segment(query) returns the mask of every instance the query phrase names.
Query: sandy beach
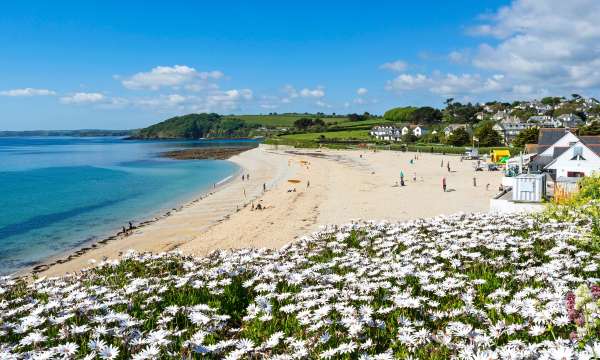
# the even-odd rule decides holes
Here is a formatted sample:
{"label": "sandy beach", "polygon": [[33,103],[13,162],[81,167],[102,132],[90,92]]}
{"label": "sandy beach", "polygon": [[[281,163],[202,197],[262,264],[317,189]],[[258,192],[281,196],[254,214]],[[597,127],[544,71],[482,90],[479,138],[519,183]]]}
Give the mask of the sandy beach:
{"label": "sandy beach", "polygon": [[[54,276],[76,271],[91,266],[96,262],[117,257],[128,250],[160,252],[178,249],[188,254],[205,255],[213,250],[248,247],[261,247],[278,248],[295,239],[311,232],[326,224],[342,224],[354,219],[395,221],[462,212],[475,212],[488,211],[490,197],[497,192],[501,177],[499,172],[474,172],[473,161],[462,161],[456,156],[433,154],[418,154],[386,151],[307,149],[274,149],[268,146],[262,146],[235,156],[230,159],[242,168],[242,173],[209,195],[189,203],[165,217],[137,228],[129,234],[89,249],[68,261],[61,261],[38,275],[43,276]],[[401,170],[404,174],[405,187],[398,186]],[[446,178],[447,192],[442,191],[442,178]],[[250,174],[250,179],[242,181],[241,174]],[[260,210],[251,209],[259,204],[266,209]],[[473,177],[478,185],[473,187]]]}

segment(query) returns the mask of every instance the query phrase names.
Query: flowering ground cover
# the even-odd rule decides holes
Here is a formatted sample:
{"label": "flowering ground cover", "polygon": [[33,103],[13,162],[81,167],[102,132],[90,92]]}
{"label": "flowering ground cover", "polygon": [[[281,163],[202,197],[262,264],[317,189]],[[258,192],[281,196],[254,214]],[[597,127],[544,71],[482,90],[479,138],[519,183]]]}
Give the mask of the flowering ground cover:
{"label": "flowering ground cover", "polygon": [[569,212],[569,222],[552,215],[533,217],[468,214],[398,223],[355,222],[341,227],[329,227],[278,250],[219,251],[201,259],[176,254],[128,254],[118,261],[110,261],[77,276],[37,280],[29,283],[9,278],[0,279],[0,358],[91,358],[114,359],[120,358],[293,359],[382,359],[405,358],[441,359],[450,358],[483,359],[509,358],[586,359],[600,356],[599,323],[600,257],[594,237],[594,220],[584,211]]}

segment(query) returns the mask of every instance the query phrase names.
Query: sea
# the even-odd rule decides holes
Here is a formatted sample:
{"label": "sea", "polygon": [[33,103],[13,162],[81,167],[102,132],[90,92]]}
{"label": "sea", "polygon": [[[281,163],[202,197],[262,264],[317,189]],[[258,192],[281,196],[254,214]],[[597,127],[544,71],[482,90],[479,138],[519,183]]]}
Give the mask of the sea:
{"label": "sea", "polygon": [[243,141],[211,140],[185,141],[139,141],[113,137],[0,137],[0,274],[5,275],[13,273],[92,241],[101,239],[115,233],[130,221],[138,222],[152,218],[209,190],[216,184],[234,175],[240,169],[233,162],[218,160],[175,160],[159,157],[160,152],[193,147],[222,146],[240,145]]}

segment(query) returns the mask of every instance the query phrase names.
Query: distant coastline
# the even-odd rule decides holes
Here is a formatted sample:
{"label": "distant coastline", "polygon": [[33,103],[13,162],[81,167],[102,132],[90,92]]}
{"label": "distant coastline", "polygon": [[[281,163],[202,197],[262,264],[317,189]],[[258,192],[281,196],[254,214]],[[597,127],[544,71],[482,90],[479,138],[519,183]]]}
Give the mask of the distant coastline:
{"label": "distant coastline", "polygon": [[53,137],[61,136],[82,137],[123,137],[132,135],[138,130],[113,130],[91,129],[80,129],[78,130],[38,130],[16,131],[0,131],[0,137]]}

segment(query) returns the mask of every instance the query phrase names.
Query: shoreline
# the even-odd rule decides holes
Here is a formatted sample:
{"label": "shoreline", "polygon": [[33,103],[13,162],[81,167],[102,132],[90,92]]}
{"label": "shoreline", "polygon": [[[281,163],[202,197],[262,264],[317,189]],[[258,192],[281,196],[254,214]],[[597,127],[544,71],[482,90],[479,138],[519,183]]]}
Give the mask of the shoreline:
{"label": "shoreline", "polygon": [[[221,190],[233,181],[237,175],[238,176],[243,173],[244,167],[236,162],[237,169],[234,173],[216,182],[213,187],[200,192],[187,199],[179,201],[172,207],[157,210],[150,215],[144,217],[137,223],[133,223],[133,226],[124,233],[122,230],[111,231],[102,235],[97,238],[93,236],[89,239],[84,240],[78,244],[73,248],[51,256],[40,261],[34,265],[27,266],[13,273],[12,276],[19,277],[26,277],[38,274],[48,270],[54,266],[66,263],[89,252],[104,246],[110,242],[117,241],[127,237],[130,231],[134,231],[148,226],[165,219],[182,210],[188,206],[203,200]],[[228,162],[233,155],[223,160]],[[247,151],[252,150],[252,148],[244,150]]]}
{"label": "shoreline", "polygon": [[[176,249],[187,255],[204,256],[215,250],[227,250],[243,248],[264,248],[277,249],[326,225],[342,225],[356,219],[369,220],[403,221],[464,212],[488,212],[491,198],[502,178],[497,172],[475,172],[472,161],[460,161],[458,157],[450,155],[386,151],[314,149],[300,149],[263,145],[228,159],[239,166],[240,171],[217,191],[202,199],[182,205],[179,211],[135,229],[132,234],[90,250],[68,261],[56,264],[35,274],[39,276],[58,276],[81,271],[103,262],[115,259],[130,249],[140,252],[160,253]],[[400,170],[405,174],[406,186],[398,186]],[[441,178],[448,178],[448,192],[442,192]],[[241,181],[240,173],[252,174],[249,180]],[[473,187],[473,178],[478,178],[478,187]],[[255,209],[251,204],[261,204],[261,209]],[[263,192],[263,184],[268,185],[268,191]],[[445,169],[449,161],[452,171]]]}

